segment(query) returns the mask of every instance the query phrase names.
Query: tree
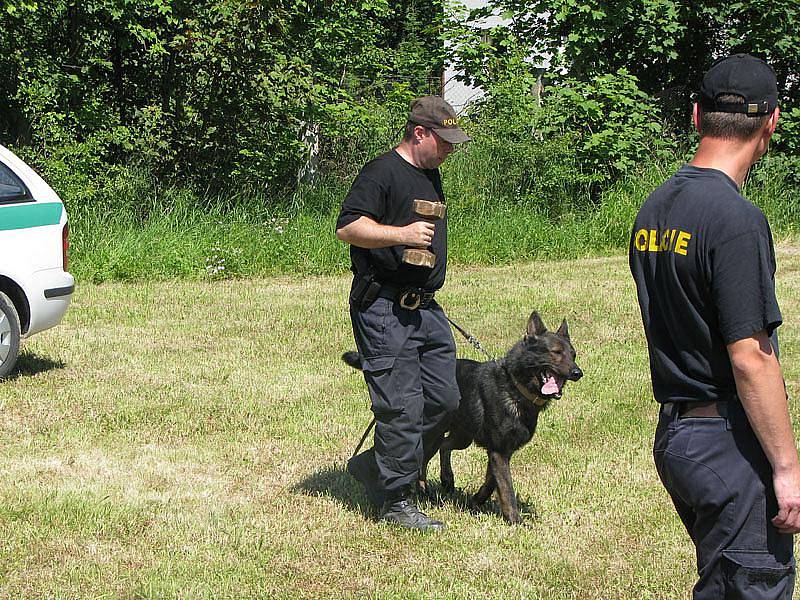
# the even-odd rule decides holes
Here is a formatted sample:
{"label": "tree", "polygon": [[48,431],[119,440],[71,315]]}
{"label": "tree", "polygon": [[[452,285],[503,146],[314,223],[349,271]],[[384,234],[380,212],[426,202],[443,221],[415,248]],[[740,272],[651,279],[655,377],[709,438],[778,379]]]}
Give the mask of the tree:
{"label": "tree", "polygon": [[[529,56],[553,56],[554,71],[567,77],[583,81],[624,69],[638,80],[640,89],[652,96],[677,87],[684,106],[690,92],[698,89],[702,75],[715,58],[731,53],[748,52],[764,57],[776,71],[785,106],[797,106],[800,99],[800,82],[797,75],[800,64],[800,33],[795,25],[800,17],[800,4],[794,0],[779,0],[764,4],[710,0],[683,2],[672,0],[493,0],[487,10],[498,11],[512,21],[508,33],[524,46]],[[485,10],[472,13],[473,20],[487,14]]]}
{"label": "tree", "polygon": [[300,139],[305,123],[319,123],[325,144],[333,146],[360,129],[377,127],[376,108],[393,102],[405,110],[408,97],[428,89],[429,80],[442,64],[437,4],[418,0],[363,0],[356,3],[346,0],[58,0],[45,3],[5,0],[0,17],[0,50],[5,58],[0,76],[0,133],[8,144],[30,149],[41,162],[56,157],[90,173],[114,164],[136,164],[162,180],[176,180],[219,192],[245,186],[270,194],[283,194],[292,187],[306,149]]}

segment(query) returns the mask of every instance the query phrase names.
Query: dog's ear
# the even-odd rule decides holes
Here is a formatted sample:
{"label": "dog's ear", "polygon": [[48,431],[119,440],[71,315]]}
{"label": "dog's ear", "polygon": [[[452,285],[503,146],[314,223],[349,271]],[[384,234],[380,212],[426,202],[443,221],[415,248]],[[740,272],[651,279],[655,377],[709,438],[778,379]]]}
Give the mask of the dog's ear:
{"label": "dog's ear", "polygon": [[570,339],[567,322],[566,319],[564,319],[556,333],[561,336],[567,339],[568,340]]}
{"label": "dog's ear", "polygon": [[526,334],[526,338],[534,338],[538,335],[540,335],[547,331],[546,327],[536,311],[533,311],[528,320]]}

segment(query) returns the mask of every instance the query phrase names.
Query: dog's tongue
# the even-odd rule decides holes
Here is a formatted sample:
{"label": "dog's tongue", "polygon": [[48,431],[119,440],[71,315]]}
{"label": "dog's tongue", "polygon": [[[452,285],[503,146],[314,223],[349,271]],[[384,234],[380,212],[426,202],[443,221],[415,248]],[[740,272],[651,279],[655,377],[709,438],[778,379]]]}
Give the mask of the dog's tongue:
{"label": "dog's tongue", "polygon": [[560,388],[554,376],[548,376],[541,388],[541,392],[546,395],[555,394],[560,392]]}

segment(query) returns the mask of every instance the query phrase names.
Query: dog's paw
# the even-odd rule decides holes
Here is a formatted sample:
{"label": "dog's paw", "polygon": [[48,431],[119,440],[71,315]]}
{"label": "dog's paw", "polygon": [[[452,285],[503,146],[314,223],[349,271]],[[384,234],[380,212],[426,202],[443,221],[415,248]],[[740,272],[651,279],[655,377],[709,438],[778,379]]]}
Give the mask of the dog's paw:
{"label": "dog's paw", "polygon": [[429,502],[440,507],[444,506],[447,497],[440,488],[436,487],[428,491],[427,498]]}
{"label": "dog's paw", "polygon": [[518,514],[506,515],[504,513],[503,517],[507,524],[514,526],[524,526],[522,518]]}
{"label": "dog's paw", "polygon": [[468,505],[469,509],[473,512],[478,512],[483,510],[485,506],[487,499],[482,497],[478,494],[476,494],[469,497],[468,501]]}

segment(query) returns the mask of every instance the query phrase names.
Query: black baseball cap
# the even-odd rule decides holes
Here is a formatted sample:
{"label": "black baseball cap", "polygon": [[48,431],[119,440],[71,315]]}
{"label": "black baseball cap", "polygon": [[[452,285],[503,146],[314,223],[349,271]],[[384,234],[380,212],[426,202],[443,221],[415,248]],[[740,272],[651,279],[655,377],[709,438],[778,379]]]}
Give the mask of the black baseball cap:
{"label": "black baseball cap", "polygon": [[456,144],[472,140],[458,127],[458,118],[452,106],[439,96],[426,96],[412,100],[408,121],[415,124],[431,129],[447,142]]}
{"label": "black baseball cap", "polygon": [[[736,54],[715,61],[703,77],[699,96],[700,106],[707,112],[743,113],[749,116],[761,116],[771,113],[777,106],[777,83],[775,73],[763,60],[747,54]],[[727,94],[741,96],[744,100],[744,104],[718,101],[719,96]]]}

